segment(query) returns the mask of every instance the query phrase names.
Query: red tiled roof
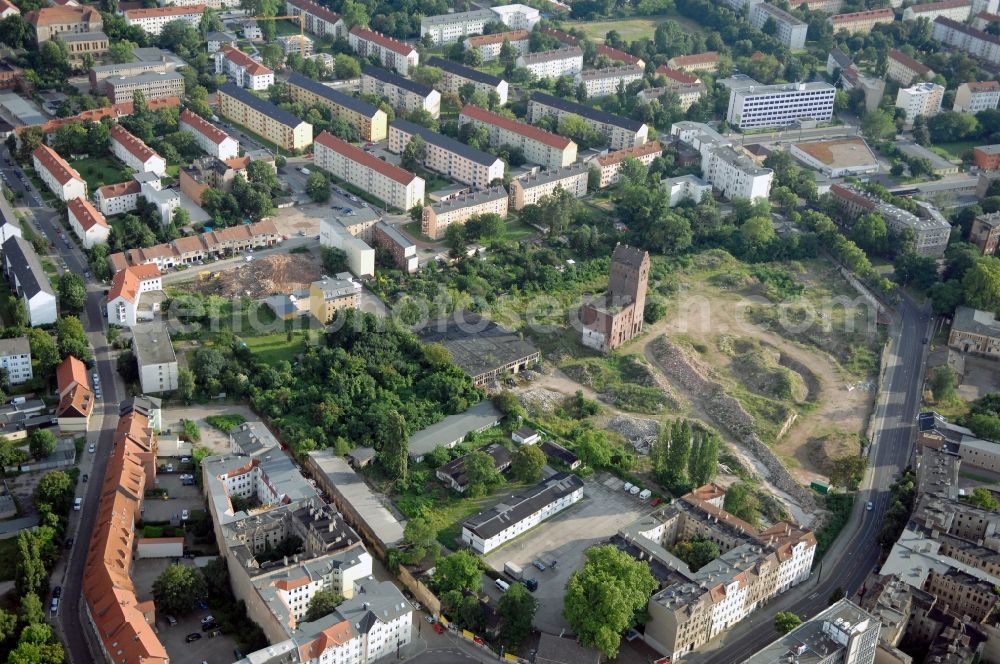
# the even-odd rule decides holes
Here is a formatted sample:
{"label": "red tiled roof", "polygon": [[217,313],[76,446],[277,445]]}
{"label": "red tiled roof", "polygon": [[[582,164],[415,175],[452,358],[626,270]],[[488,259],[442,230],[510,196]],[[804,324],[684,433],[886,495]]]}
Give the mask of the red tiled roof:
{"label": "red tiled roof", "polygon": [[323,130],[314,140],[314,141],[363,166],[371,169],[403,185],[408,185],[418,176],[402,168],[381,160],[360,148],[338,138]]}
{"label": "red tiled roof", "polygon": [[981,11],[975,15],[975,18],[983,20],[990,22],[1000,22],[1000,14],[995,14],[985,11]]}
{"label": "red tiled roof", "polygon": [[220,50],[224,57],[238,66],[243,67],[250,74],[256,76],[274,74],[272,70],[255,60],[247,54],[236,48],[231,46],[223,46]]}
{"label": "red tiled roof", "polygon": [[71,200],[67,203],[67,208],[77,220],[85,232],[96,226],[107,228],[108,225],[103,214],[95,208],[91,202],[84,198],[77,197]]}
{"label": "red tiled roof", "polygon": [[325,651],[348,643],[354,637],[350,622],[345,620],[323,630],[313,639],[299,646],[298,651],[302,661],[318,660]]}
{"label": "red tiled roof", "polygon": [[341,16],[330,10],[320,5],[309,0],[287,0],[288,3],[304,12],[318,17],[329,23],[335,23],[341,20]]}
{"label": "red tiled roof", "polygon": [[535,126],[513,120],[479,107],[468,104],[461,109],[461,114],[482,122],[500,127],[555,148],[563,150],[573,143],[571,139],[548,132]]}
{"label": "red tiled roof", "polygon": [[910,8],[912,12],[916,14],[942,10],[966,6],[971,6],[971,0],[942,0],[944,1],[923,4],[913,5]]}
{"label": "red tiled roof", "polygon": [[662,151],[662,145],[657,141],[652,141],[642,145],[611,152],[604,156],[597,159],[600,166],[603,167],[620,162],[628,157],[638,158]]}
{"label": "red tiled roof", "polygon": [[572,35],[563,31],[553,28],[542,28],[543,33],[553,37],[565,44],[573,46],[578,45],[579,39]]}
{"label": "red tiled roof", "polygon": [[124,13],[125,17],[132,20],[164,16],[183,16],[191,14],[203,14],[205,11],[205,5],[199,3],[198,5],[161,7],[126,10]]}
{"label": "red tiled roof", "polygon": [[[105,107],[84,111],[74,116],[52,119],[40,125],[43,134],[52,134],[60,127],[66,124],[77,121],[84,122],[90,121],[99,122],[106,117],[116,119],[133,113],[133,103],[129,101]],[[175,107],[180,105],[180,99],[175,96],[147,100],[147,108],[153,111],[169,107]],[[18,133],[22,132],[27,126],[22,126],[14,130]]]}
{"label": "red tiled roof", "polygon": [[82,180],[80,174],[71,166],[56,152],[45,144],[41,144],[32,153],[46,170],[63,186],[74,179]]}
{"label": "red tiled roof", "polygon": [[57,366],[57,381],[58,391],[60,395],[76,385],[88,386],[87,372],[85,364],[80,360],[73,356],[69,356]]}
{"label": "red tiled roof", "polygon": [[972,82],[968,82],[964,84],[968,87],[970,91],[976,92],[996,90],[996,89],[1000,88],[1000,82],[993,80],[994,81]]}
{"label": "red tiled roof", "polygon": [[17,13],[21,13],[18,7],[7,0],[0,0],[0,14],[13,8]]}
{"label": "red tiled roof", "polygon": [[925,75],[931,71],[931,69],[898,49],[892,49],[889,53],[888,57],[896,60],[909,69],[920,75]]}
{"label": "red tiled roof", "polygon": [[835,25],[843,23],[852,23],[858,21],[863,21],[883,19],[895,20],[895,14],[891,8],[873,9],[872,10],[834,15],[829,17],[830,22]]}
{"label": "red tiled roof", "polygon": [[603,55],[614,61],[618,61],[630,64],[638,64],[641,60],[640,58],[620,50],[600,44],[596,49],[596,55],[600,56]]}
{"label": "red tiled roof", "polygon": [[505,41],[513,42],[528,39],[530,33],[526,30],[517,30],[513,31],[484,35],[468,36],[466,40],[470,47],[476,47],[500,43],[501,44]]}
{"label": "red tiled roof", "polygon": [[217,127],[196,114],[185,108],[180,115],[180,121],[188,125],[210,140],[218,146],[230,136]]}
{"label": "red tiled roof", "polygon": [[133,179],[128,181],[104,186],[99,188],[98,192],[101,197],[105,199],[109,199],[132,194],[138,194],[141,189],[139,182]]}
{"label": "red tiled roof", "polygon": [[56,24],[69,24],[100,21],[101,17],[97,10],[91,7],[65,6],[46,7],[28,12],[25,18],[27,22],[35,26],[42,26]]}
{"label": "red tiled roof", "polygon": [[145,164],[150,158],[160,156],[141,140],[119,124],[115,124],[110,130],[111,139],[119,143],[129,152]]}
{"label": "red tiled roof", "polygon": [[252,159],[248,156],[244,156],[223,161],[229,168],[236,170],[245,170]]}
{"label": "red tiled roof", "polygon": [[134,303],[140,288],[141,282],[160,277],[160,271],[156,263],[134,266],[130,266],[117,272],[114,276],[107,297],[109,302],[119,297],[123,297],[127,301]]}
{"label": "red tiled roof", "polygon": [[680,67],[701,64],[718,62],[720,54],[716,50],[702,53],[687,55],[675,56],[671,59],[676,67]]}
{"label": "red tiled roof", "polygon": [[356,25],[349,31],[354,35],[363,40],[372,42],[402,55],[407,56],[414,51],[414,48],[404,43],[391,38],[374,31]]}
{"label": "red tiled roof", "polygon": [[656,74],[659,74],[677,82],[688,85],[697,83],[701,80],[698,77],[691,75],[679,70],[669,68],[665,65],[660,65],[656,70]]}

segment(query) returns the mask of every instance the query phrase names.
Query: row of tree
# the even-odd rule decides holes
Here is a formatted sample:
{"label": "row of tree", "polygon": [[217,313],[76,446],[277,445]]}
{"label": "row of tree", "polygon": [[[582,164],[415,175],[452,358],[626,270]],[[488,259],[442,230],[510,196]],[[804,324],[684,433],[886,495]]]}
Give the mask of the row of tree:
{"label": "row of tree", "polygon": [[717,471],[720,446],[720,439],[717,433],[687,420],[677,419],[671,423],[662,425],[659,434],[652,444],[650,452],[650,460],[658,481],[665,486],[675,495],[685,494],[693,488],[711,482]]}

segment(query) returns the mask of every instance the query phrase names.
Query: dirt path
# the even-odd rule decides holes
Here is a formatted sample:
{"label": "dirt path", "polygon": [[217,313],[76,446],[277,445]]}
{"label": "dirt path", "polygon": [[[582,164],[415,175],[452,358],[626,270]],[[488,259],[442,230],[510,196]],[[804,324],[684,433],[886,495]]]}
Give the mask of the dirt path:
{"label": "dirt path", "polygon": [[[817,409],[801,414],[790,430],[772,449],[784,460],[794,478],[806,484],[815,479],[826,480],[817,464],[817,438],[835,430],[853,434],[862,432],[872,406],[873,394],[865,389],[847,389],[857,381],[845,375],[832,358],[820,350],[803,347],[749,322],[743,314],[748,304],[770,303],[764,300],[702,288],[688,291],[677,299],[675,313],[648,327],[637,341],[623,348],[623,352],[640,352],[655,366],[659,367],[646,348],[652,340],[665,333],[669,335],[686,334],[710,347],[705,356],[715,355],[715,339],[722,334],[754,338],[767,344],[811,370],[815,378],[802,377],[812,393],[818,389]],[[692,415],[710,422],[697,403],[691,403]]]}

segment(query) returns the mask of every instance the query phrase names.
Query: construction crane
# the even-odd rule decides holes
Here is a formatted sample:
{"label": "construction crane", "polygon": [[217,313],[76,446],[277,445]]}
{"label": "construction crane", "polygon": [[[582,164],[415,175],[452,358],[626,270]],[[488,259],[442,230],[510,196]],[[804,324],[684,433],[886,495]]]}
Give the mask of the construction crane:
{"label": "construction crane", "polygon": [[303,60],[305,60],[305,41],[304,36],[305,14],[304,12],[297,15],[267,16],[253,16],[252,18],[257,21],[266,20],[280,20],[284,19],[293,20],[297,20],[300,24],[300,54]]}

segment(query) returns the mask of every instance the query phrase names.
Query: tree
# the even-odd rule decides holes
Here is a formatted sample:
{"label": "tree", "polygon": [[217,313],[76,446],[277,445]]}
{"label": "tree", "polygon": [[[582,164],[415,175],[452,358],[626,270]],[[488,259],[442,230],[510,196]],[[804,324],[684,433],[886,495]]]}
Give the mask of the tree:
{"label": "tree", "polygon": [[73,356],[85,362],[92,358],[89,342],[80,319],[74,316],[61,316],[56,324],[59,350],[63,359],[69,356]]}
{"label": "tree", "polygon": [[521,445],[514,453],[512,457],[511,468],[511,472],[514,477],[523,482],[536,482],[540,479],[542,469],[546,462],[546,457],[544,453],[534,445]]}
{"label": "tree", "polygon": [[965,294],[965,302],[967,306],[996,313],[1000,311],[1000,259],[994,256],[983,256],[967,271],[963,279],[962,283]]}
{"label": "tree", "polygon": [[185,614],[198,608],[198,601],[205,593],[205,581],[201,574],[196,568],[179,564],[173,564],[164,569],[154,583],[152,591],[158,610],[170,614]]}
{"label": "tree", "polygon": [[695,572],[720,556],[720,550],[717,544],[709,540],[705,540],[700,538],[696,538],[691,540],[683,540],[677,543],[671,550],[671,552],[690,566],[692,572]]}
{"label": "tree", "polygon": [[575,634],[585,646],[597,648],[609,658],[617,656],[622,633],[634,624],[636,615],[646,607],[649,598],[658,585],[647,564],[635,559],[611,545],[593,547],[586,551],[584,565],[573,574],[568,583],[564,601],[564,614]]}
{"label": "tree", "polygon": [[867,467],[868,460],[867,457],[856,455],[850,455],[833,460],[830,475],[830,483],[835,486],[839,486],[851,490],[856,489],[860,482]]}
{"label": "tree", "polygon": [[800,625],[802,622],[801,618],[795,614],[790,612],[779,612],[775,614],[774,622],[775,629],[780,633],[785,634],[791,631]]}
{"label": "tree", "polygon": [[450,252],[453,257],[458,257],[465,254],[468,246],[468,241],[466,229],[464,225],[460,223],[454,223],[448,225],[445,231],[445,243],[449,246]]}
{"label": "tree", "polygon": [[8,641],[13,637],[16,632],[17,624],[17,618],[16,614],[0,609],[0,643]]}
{"label": "tree", "polygon": [[884,218],[879,214],[862,214],[851,229],[851,239],[866,252],[879,254],[885,251],[888,243],[888,229]]}
{"label": "tree", "polygon": [[36,507],[44,504],[49,506],[50,511],[60,514],[67,514],[74,498],[74,482],[66,472],[59,470],[54,470],[46,473],[41,479],[35,489],[34,500]]}
{"label": "tree", "polygon": [[589,466],[593,468],[607,467],[611,463],[612,451],[610,443],[605,432],[592,429],[583,429],[575,435],[576,451],[581,460]]}
{"label": "tree", "polygon": [[321,203],[327,202],[330,198],[330,186],[326,176],[321,171],[312,171],[308,177],[306,183],[306,192],[314,202]]}
{"label": "tree", "polygon": [[728,512],[756,527],[759,521],[759,515],[760,503],[752,486],[744,482],[739,482],[730,486],[726,491],[723,508]]}
{"label": "tree", "polygon": [[466,493],[471,497],[475,497],[483,495],[492,487],[502,482],[502,477],[496,466],[495,462],[492,456],[486,452],[480,450],[476,450],[467,455],[465,459],[465,473],[467,481]]}
{"label": "tree", "polygon": [[872,142],[878,142],[885,138],[890,138],[896,134],[896,126],[892,117],[884,111],[880,110],[874,110],[866,113],[862,119],[861,126],[861,131],[865,138]]}
{"label": "tree", "polygon": [[466,550],[462,550],[437,560],[433,579],[437,590],[441,594],[452,591],[476,593],[480,590],[482,572],[478,557]]}
{"label": "tree", "polygon": [[957,379],[954,371],[950,366],[943,365],[935,368],[930,381],[930,387],[935,402],[938,403],[949,401],[954,398],[956,393]]}
{"label": "tree", "polygon": [[[15,586],[19,595],[23,597],[29,593],[43,593],[47,582],[47,572],[42,557],[41,542],[37,534],[31,531],[23,530],[18,533],[17,544],[17,560],[15,568]],[[22,610],[25,604],[22,599]]]}
{"label": "tree", "polygon": [[537,601],[524,584],[514,583],[501,597],[498,604],[498,611],[502,622],[500,633],[501,641],[510,649],[516,649],[525,638],[530,634],[533,620],[538,605]]}
{"label": "tree", "polygon": [[348,258],[346,252],[341,249],[333,247],[321,247],[321,256],[324,269],[329,273],[334,274],[346,271],[348,268]]}
{"label": "tree", "polygon": [[302,620],[304,622],[312,622],[321,618],[331,613],[346,599],[338,593],[328,590],[321,590],[316,592],[310,600],[307,607],[307,611]]}
{"label": "tree", "polygon": [[483,60],[480,48],[474,47],[464,51],[463,60],[464,64],[470,67],[477,67],[481,65]]}
{"label": "tree", "polygon": [[38,328],[30,328],[28,331],[32,357],[39,362],[39,373],[46,378],[52,375],[61,360],[58,347],[54,338],[45,331]]}
{"label": "tree", "polygon": [[37,429],[29,435],[29,449],[32,456],[36,459],[41,459],[45,458],[54,452],[57,444],[56,436],[49,429]]}
{"label": "tree", "polygon": [[110,43],[108,50],[108,56],[112,62],[119,64],[130,62],[133,57],[133,51],[138,44],[125,40]]}
{"label": "tree", "polygon": [[65,313],[77,314],[82,311],[86,303],[87,294],[84,280],[77,274],[70,272],[66,272],[58,277],[58,294],[60,310]]}
{"label": "tree", "polygon": [[43,623],[45,619],[45,610],[39,596],[34,590],[25,594],[21,599],[19,610],[19,618],[22,626]]}
{"label": "tree", "polygon": [[984,487],[976,487],[967,499],[969,503],[981,508],[992,511],[996,511],[1000,507],[1000,503],[989,490]]}
{"label": "tree", "polygon": [[361,2],[356,2],[353,0],[345,0],[341,7],[341,14],[345,23],[350,27],[357,25],[364,27],[369,26],[369,20],[368,11],[366,5]]}
{"label": "tree", "polygon": [[403,151],[401,158],[401,165],[408,170],[413,171],[417,170],[422,167],[426,156],[426,144],[422,137],[418,136],[413,136],[407,144]]}
{"label": "tree", "polygon": [[361,66],[357,59],[344,53],[340,53],[335,56],[334,61],[334,73],[337,79],[359,78],[361,74]]}
{"label": "tree", "polygon": [[378,461],[388,476],[393,479],[405,479],[408,471],[408,435],[405,419],[395,410],[390,410],[386,416],[386,420],[380,429],[376,445]]}

